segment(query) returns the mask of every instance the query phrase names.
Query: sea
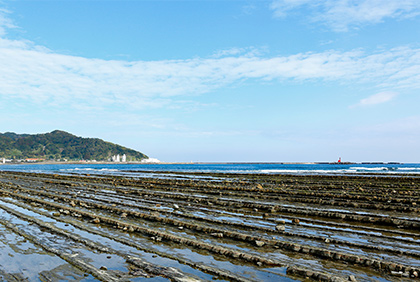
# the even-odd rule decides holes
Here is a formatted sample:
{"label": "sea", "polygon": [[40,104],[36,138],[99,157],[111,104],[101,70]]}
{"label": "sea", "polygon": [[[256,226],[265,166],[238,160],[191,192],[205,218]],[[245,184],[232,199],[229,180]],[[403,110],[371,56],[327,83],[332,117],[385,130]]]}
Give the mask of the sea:
{"label": "sea", "polygon": [[355,175],[402,176],[407,175],[420,177],[420,163],[311,163],[202,163],[162,164],[139,163],[101,164],[97,163],[67,164],[6,164],[0,165],[0,171],[19,171],[41,173],[68,174],[112,175],[129,176],[150,176],[154,174],[162,174],[163,172],[182,173],[190,173],[203,172],[207,173],[272,174],[313,175]]}

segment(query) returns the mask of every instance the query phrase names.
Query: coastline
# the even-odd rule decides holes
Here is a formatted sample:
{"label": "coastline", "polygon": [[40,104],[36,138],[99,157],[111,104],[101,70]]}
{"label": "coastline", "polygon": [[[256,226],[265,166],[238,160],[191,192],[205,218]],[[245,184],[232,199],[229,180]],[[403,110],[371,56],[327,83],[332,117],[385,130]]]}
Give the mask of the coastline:
{"label": "coastline", "polygon": [[100,161],[69,161],[65,162],[49,161],[42,161],[38,162],[16,162],[0,163],[0,165],[29,164],[52,164],[56,165],[65,164],[76,164],[80,165],[87,164],[127,164],[146,165],[150,164],[154,165],[159,164],[218,164],[229,164],[233,165],[238,164],[271,164],[298,165],[320,165],[324,164],[339,165],[355,165],[359,164],[366,165],[390,165],[395,164],[399,165],[406,164],[416,164],[418,163],[402,162],[280,162],[282,161],[276,162],[199,162],[201,161],[193,162],[166,162],[162,161],[158,162],[140,162],[142,161],[134,162],[122,162]]}

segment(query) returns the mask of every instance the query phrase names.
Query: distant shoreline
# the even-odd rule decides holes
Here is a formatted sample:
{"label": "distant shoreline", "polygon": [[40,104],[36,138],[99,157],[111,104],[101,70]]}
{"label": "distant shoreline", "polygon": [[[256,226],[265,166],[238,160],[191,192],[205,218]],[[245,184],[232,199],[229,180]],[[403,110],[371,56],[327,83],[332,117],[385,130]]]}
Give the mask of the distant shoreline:
{"label": "distant shoreline", "polygon": [[4,163],[0,163],[0,165],[29,165],[40,164],[44,165],[48,164],[61,165],[71,164],[84,165],[93,165],[97,164],[101,165],[106,164],[119,164],[123,165],[127,164],[146,165],[155,165],[160,164],[164,165],[171,164],[277,164],[294,165],[292,164],[301,165],[317,165],[321,164],[340,165],[355,165],[359,164],[366,165],[379,165],[402,164],[409,164],[411,163],[395,162],[120,162],[98,161],[93,162],[91,161],[69,161],[65,162],[47,161],[43,161],[39,162],[20,162]]}

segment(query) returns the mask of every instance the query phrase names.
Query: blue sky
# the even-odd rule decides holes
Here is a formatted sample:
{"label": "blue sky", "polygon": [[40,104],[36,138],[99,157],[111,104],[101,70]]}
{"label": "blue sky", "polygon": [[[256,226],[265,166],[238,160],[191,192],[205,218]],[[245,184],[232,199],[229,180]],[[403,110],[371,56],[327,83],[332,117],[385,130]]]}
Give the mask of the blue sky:
{"label": "blue sky", "polygon": [[184,1],[69,1],[0,1],[0,132],[43,133],[59,129],[84,137],[96,137],[132,148],[163,161],[335,161],[340,157],[345,161],[385,161],[420,162],[420,0],[360,0]]}

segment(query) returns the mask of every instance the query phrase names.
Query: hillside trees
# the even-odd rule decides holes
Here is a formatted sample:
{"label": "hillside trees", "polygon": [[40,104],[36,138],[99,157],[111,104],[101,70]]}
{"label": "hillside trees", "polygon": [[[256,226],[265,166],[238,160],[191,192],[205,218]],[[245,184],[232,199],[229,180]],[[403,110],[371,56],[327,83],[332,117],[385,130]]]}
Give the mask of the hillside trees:
{"label": "hillside trees", "polygon": [[51,159],[86,160],[93,160],[106,161],[113,155],[119,154],[121,155],[126,154],[132,160],[138,161],[147,157],[145,154],[131,149],[96,138],[84,138],[76,136],[64,131],[56,130],[50,133],[33,135],[25,134],[19,134],[8,132],[0,135],[0,157],[16,159],[35,158]]}

